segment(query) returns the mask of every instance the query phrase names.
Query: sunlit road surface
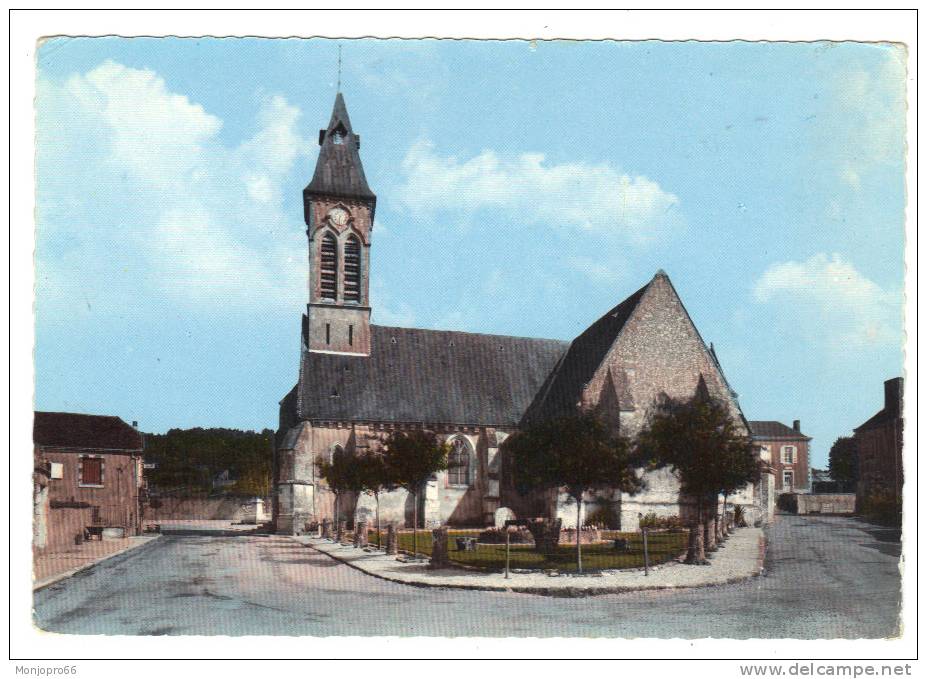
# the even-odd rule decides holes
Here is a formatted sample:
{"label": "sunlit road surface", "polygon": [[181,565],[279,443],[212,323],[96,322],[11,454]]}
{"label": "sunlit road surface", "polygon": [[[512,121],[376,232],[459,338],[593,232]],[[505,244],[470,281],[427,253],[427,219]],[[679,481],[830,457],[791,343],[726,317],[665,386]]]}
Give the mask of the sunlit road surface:
{"label": "sunlit road surface", "polygon": [[766,575],[739,584],[698,589],[610,595],[581,598],[555,598],[524,594],[413,587],[375,579],[284,537],[247,535],[168,535],[142,548],[114,558],[35,594],[35,622],[44,630],[72,634],[195,635],[560,636],[592,637],[735,638],[880,638],[897,635],[900,591],[898,531],[873,526],[851,518],[780,516],[770,528]]}

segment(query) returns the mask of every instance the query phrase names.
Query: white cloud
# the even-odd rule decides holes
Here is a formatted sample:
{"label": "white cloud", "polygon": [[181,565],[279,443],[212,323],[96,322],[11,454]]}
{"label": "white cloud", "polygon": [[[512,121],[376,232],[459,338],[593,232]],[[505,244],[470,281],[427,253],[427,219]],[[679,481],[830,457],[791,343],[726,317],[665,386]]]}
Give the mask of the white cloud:
{"label": "white cloud", "polygon": [[755,300],[770,307],[776,320],[787,331],[797,332],[804,340],[817,344],[823,344],[832,349],[863,349],[879,345],[898,344],[901,340],[901,310],[903,301],[901,292],[886,290],[865,276],[837,254],[819,253],[802,262],[791,261],[773,264],[758,278],[753,290]]}
{"label": "white cloud", "polygon": [[848,120],[850,124],[834,139],[839,160],[840,180],[856,192],[861,189],[870,170],[884,163],[897,163],[902,161],[904,152],[905,108],[906,49],[902,46],[879,45],[885,57],[876,68],[866,68],[860,64],[850,65],[834,80],[834,99],[837,117]]}
{"label": "white cloud", "polygon": [[169,92],[163,79],[152,71],[133,69],[111,61],[107,61],[85,75],[73,75],[64,86],[68,94],[81,109],[80,113],[95,118],[111,152],[110,159],[137,178],[160,184],[175,184],[189,180],[194,169],[203,169],[205,145],[209,144],[222,127],[222,121],[204,111],[201,106],[190,102],[187,97]]}
{"label": "white cloud", "polygon": [[305,245],[301,230],[283,210],[281,186],[297,160],[311,147],[298,133],[299,110],[277,95],[262,100],[256,113],[256,130],[250,138],[232,147],[218,137],[224,122],[184,96],[170,91],[159,74],[107,61],[86,73],[74,75],[61,83],[40,79],[37,98],[38,240],[39,304],[51,304],[56,310],[69,308],[77,289],[89,308],[109,302],[117,309],[130,293],[133,299],[167,296],[172,304],[198,304],[207,300],[229,307],[299,305],[305,301]]}
{"label": "white cloud", "polygon": [[548,164],[543,154],[527,153],[511,157],[487,150],[467,160],[439,155],[431,143],[422,141],[413,145],[402,162],[403,180],[397,192],[397,200],[416,215],[426,217],[445,211],[469,213],[479,210],[498,211],[508,226],[543,225],[556,229],[566,227],[585,231],[621,235],[632,242],[644,242],[660,235],[679,221],[678,198],[647,177],[622,173],[605,163],[595,165],[581,162]]}
{"label": "white cloud", "polygon": [[621,261],[620,257],[611,256],[606,259],[580,256],[569,257],[568,262],[570,266],[590,280],[599,283],[612,284],[624,280],[628,267],[627,262]]}

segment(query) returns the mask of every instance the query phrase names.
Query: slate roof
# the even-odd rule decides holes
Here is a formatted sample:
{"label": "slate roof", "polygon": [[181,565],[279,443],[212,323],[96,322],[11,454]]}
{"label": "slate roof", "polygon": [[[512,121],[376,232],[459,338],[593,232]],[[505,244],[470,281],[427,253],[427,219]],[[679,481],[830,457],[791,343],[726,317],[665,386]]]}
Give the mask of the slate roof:
{"label": "slate roof", "polygon": [[36,411],[34,421],[33,438],[35,445],[59,447],[82,448],[104,450],[128,450],[137,451],[143,449],[143,439],[141,433],[118,417],[57,412],[46,412]]}
{"label": "slate roof", "polygon": [[535,420],[562,415],[573,410],[580,399],[583,388],[589,382],[650,284],[648,283],[601,317],[571,343],[568,350],[544,384],[525,416],[525,420]]}
{"label": "slate roof", "polygon": [[303,351],[297,402],[297,418],[311,420],[462,424],[516,426],[551,370],[569,346],[564,341],[371,325],[370,357]]}
{"label": "slate roof", "polygon": [[790,439],[811,440],[811,438],[780,422],[776,421],[749,421],[749,427],[754,439]]}
{"label": "slate roof", "polygon": [[[320,151],[312,180],[303,191],[305,195],[324,195],[351,198],[361,198],[375,201],[375,196],[368,186],[359,155],[359,137],[354,134],[342,94],[339,92],[336,97],[331,119],[328,128],[324,131],[320,131]],[[335,131],[340,127],[344,133],[343,143],[335,144]]]}

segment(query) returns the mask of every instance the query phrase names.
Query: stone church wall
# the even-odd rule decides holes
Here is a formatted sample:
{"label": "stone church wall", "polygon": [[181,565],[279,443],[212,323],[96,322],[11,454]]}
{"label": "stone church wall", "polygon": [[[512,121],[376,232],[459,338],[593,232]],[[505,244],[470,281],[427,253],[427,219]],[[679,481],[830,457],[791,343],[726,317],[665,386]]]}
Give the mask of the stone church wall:
{"label": "stone church wall", "polygon": [[[700,375],[704,378],[710,394],[726,403],[735,420],[740,421],[740,410],[714,360],[703,343],[666,276],[657,276],[626,323],[618,339],[583,392],[583,406],[596,408],[603,399],[605,388],[615,383],[626,385],[634,406],[624,406],[620,418],[621,433],[633,439],[647,422],[653,407],[661,393],[676,398],[689,398],[695,394]],[[679,481],[669,469],[644,473],[645,489],[633,496],[623,493],[621,503],[621,530],[638,530],[639,516],[653,512],[659,516],[677,515],[684,519],[695,512],[693,503],[681,494]],[[738,501],[749,506],[749,515],[756,515],[751,487],[738,495]]]}
{"label": "stone church wall", "polygon": [[[385,432],[366,425],[314,425],[299,423],[284,435],[276,453],[279,483],[275,502],[278,532],[300,531],[306,522],[334,516],[334,496],[317,473],[317,461],[330,459],[337,445],[351,456],[376,449],[379,439]],[[474,527],[491,524],[495,510],[500,506],[499,487],[500,460],[498,446],[507,434],[490,428],[463,431],[449,430],[442,433],[446,440],[456,437],[464,438],[472,449],[470,481],[467,485],[453,486],[448,483],[448,471],[439,472],[426,486],[419,501],[420,526],[431,527],[443,525]],[[415,501],[404,488],[380,494],[379,503],[381,524],[394,523],[402,527],[412,527]],[[361,494],[358,498],[346,493],[339,501],[339,514],[350,520],[364,518],[373,523],[376,515],[376,500],[370,494]]]}

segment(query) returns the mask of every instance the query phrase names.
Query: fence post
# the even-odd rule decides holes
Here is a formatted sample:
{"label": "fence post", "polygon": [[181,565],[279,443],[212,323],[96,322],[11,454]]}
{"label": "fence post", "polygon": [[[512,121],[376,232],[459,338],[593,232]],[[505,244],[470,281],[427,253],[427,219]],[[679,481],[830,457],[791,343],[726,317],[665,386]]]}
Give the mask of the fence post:
{"label": "fence post", "polygon": [[505,579],[509,579],[510,567],[510,532],[508,527],[506,527],[505,530]]}

